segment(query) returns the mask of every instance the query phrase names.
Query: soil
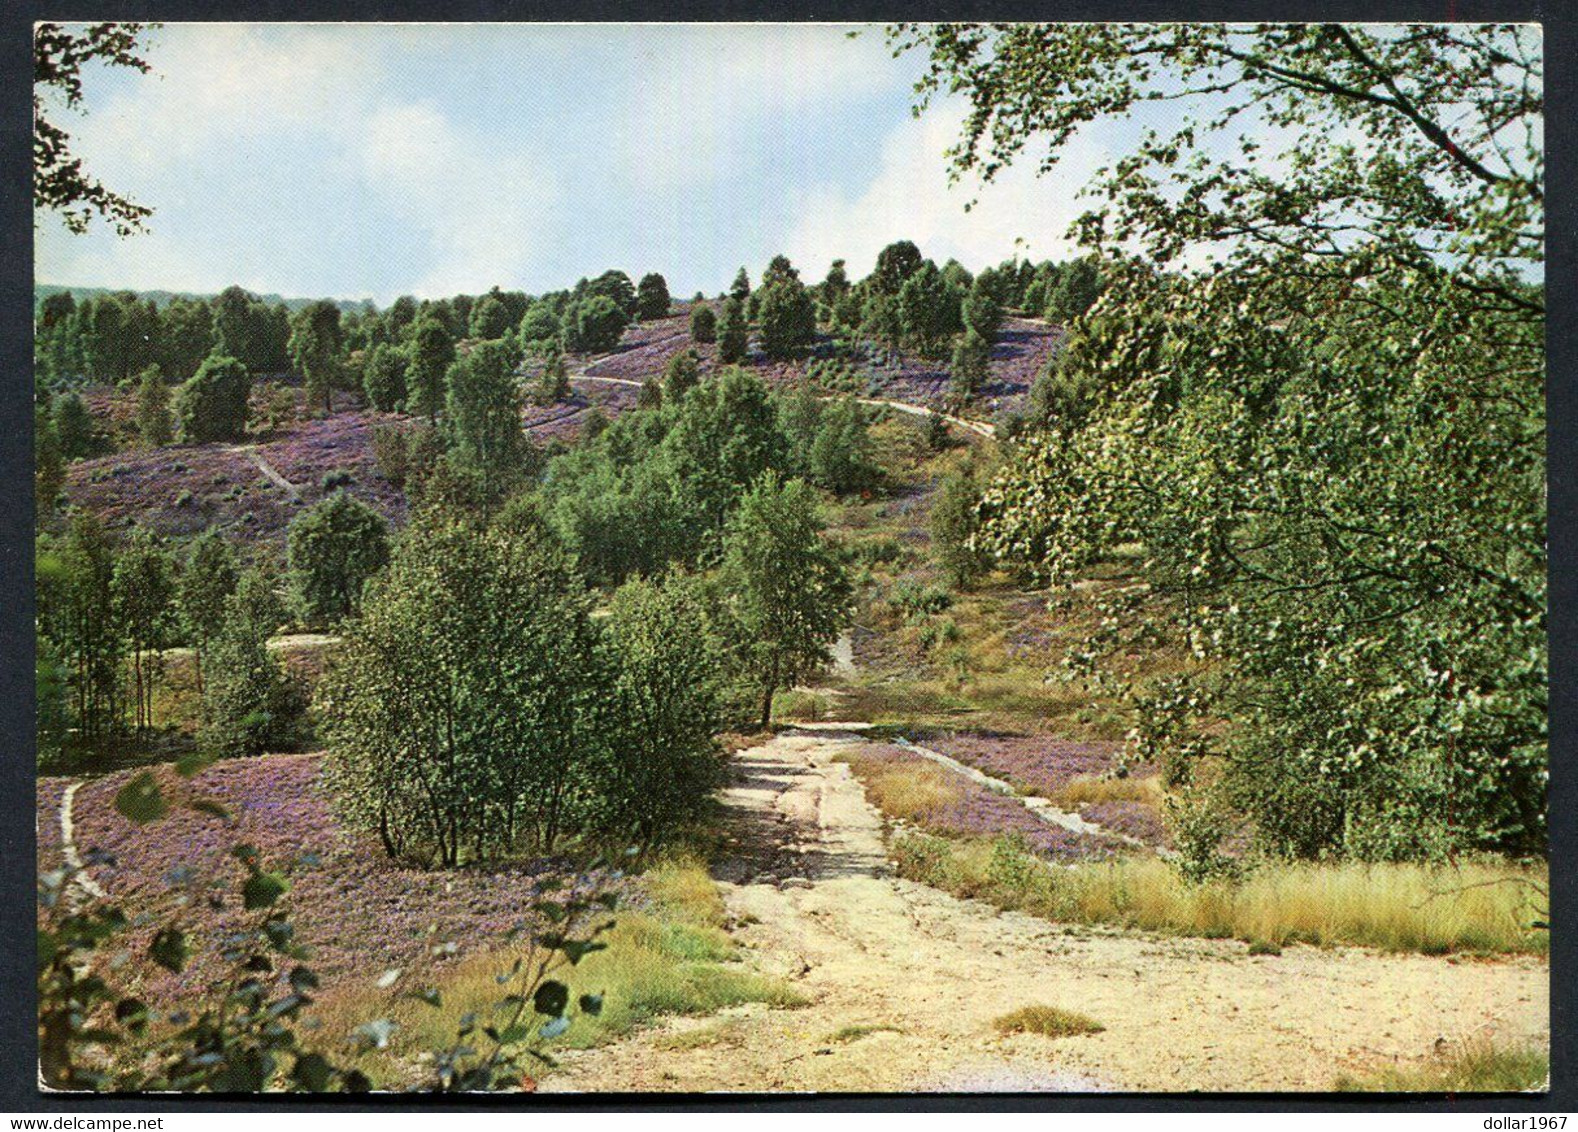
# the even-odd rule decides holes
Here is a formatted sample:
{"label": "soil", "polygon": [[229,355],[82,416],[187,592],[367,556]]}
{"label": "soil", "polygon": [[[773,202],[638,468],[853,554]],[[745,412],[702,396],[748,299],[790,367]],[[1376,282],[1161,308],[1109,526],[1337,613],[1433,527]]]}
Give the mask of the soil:
{"label": "soil", "polygon": [[[1340,1072],[1427,1058],[1440,1042],[1486,1037],[1505,1043],[1549,1042],[1548,965],[1533,957],[1487,961],[1291,946],[1280,955],[1249,956],[1245,944],[1067,927],[956,897],[894,876],[885,853],[883,822],[837,753],[862,737],[835,724],[793,730],[735,756],[736,780],[725,793],[731,841],[714,870],[749,965],[792,981],[812,1002],[796,1010],[743,1007],[706,1019],[677,1019],[645,1029],[611,1046],[569,1054],[541,1086],[553,1091],[1250,1091],[1327,1090]],[[1106,1028],[1099,1034],[1060,1038],[997,1034],[993,1019],[1032,1003],[1087,1013]]]}

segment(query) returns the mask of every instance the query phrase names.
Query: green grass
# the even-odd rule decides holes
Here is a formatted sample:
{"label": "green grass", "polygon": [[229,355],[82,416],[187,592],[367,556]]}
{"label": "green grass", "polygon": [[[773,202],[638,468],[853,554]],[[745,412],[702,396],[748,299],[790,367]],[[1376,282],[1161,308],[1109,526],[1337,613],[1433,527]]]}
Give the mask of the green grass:
{"label": "green grass", "polygon": [[1334,1090],[1346,1092],[1415,1092],[1450,1093],[1543,1091],[1548,1088],[1550,1070],[1548,1049],[1531,1046],[1498,1047],[1484,1040],[1451,1047],[1422,1063],[1408,1066],[1388,1066],[1357,1074],[1342,1074],[1334,1084]]}
{"label": "green grass", "polygon": [[[638,912],[616,911],[616,927],[603,938],[609,946],[554,976],[568,983],[573,995],[600,994],[604,1000],[600,1015],[576,1014],[568,1031],[552,1044],[557,1049],[590,1049],[624,1035],[643,1024],[665,1016],[705,1016],[727,1007],[753,1003],[788,1008],[804,1005],[808,1000],[787,982],[757,973],[740,963],[741,950],[724,929],[726,915],[722,900],[705,869],[693,860],[679,859],[656,864],[643,877],[651,909]],[[466,958],[435,981],[443,1003],[439,1008],[371,989],[321,998],[313,1011],[322,1033],[347,1033],[369,1018],[388,1017],[398,1025],[389,1049],[368,1057],[362,1067],[381,1085],[397,1086],[419,1052],[452,1044],[458,1020],[469,1013],[486,1020],[509,988],[498,982],[520,952],[506,949]]]}
{"label": "green grass", "polygon": [[1053,1037],[1060,1037],[1099,1033],[1106,1029],[1102,1024],[1084,1014],[1049,1005],[1030,1005],[1000,1016],[992,1023],[999,1033],[1030,1033]]}
{"label": "green grass", "polygon": [[901,1027],[885,1024],[856,1024],[842,1027],[828,1035],[824,1040],[827,1044],[847,1044],[878,1033],[888,1032],[899,1034],[905,1033]]}
{"label": "green grass", "polygon": [[1549,933],[1530,926],[1540,915],[1548,870],[1488,859],[1451,868],[1406,864],[1262,863],[1240,883],[1189,884],[1165,860],[1137,857],[1051,870],[1008,839],[965,841],[920,834],[905,834],[894,839],[892,850],[901,874],[951,892],[1067,923],[1096,924],[1207,938],[1237,938],[1257,945],[1257,953],[1269,954],[1289,943],[1368,946],[1392,952],[1510,954],[1548,952]]}

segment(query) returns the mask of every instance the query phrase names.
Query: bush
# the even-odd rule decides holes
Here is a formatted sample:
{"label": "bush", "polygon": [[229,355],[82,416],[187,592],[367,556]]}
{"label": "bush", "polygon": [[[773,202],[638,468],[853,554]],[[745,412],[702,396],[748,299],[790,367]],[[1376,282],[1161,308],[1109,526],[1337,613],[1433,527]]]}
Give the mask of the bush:
{"label": "bush", "polygon": [[368,404],[381,411],[390,412],[398,410],[405,401],[408,358],[404,351],[388,343],[379,343],[364,364],[363,387]]}
{"label": "bush", "polygon": [[738,363],[746,358],[748,350],[748,324],[743,304],[740,299],[731,296],[724,304],[718,328],[719,358],[726,364]]}
{"label": "bush", "polygon": [[241,439],[245,433],[251,378],[244,366],[232,357],[211,356],[203,362],[193,377],[179,387],[175,400],[178,434],[183,443],[197,443]]}
{"label": "bush", "polygon": [[651,320],[665,317],[670,312],[671,298],[665,281],[662,275],[655,273],[649,273],[641,278],[636,291],[638,317],[643,320]]}
{"label": "bush", "polygon": [[935,585],[924,585],[913,578],[904,578],[896,582],[890,590],[887,601],[890,607],[908,619],[916,619],[945,612],[953,605],[953,598],[946,588]]}
{"label": "bush", "polygon": [[805,288],[796,278],[777,279],[756,294],[760,296],[758,314],[763,351],[771,358],[787,358],[808,346],[816,339],[816,305]]}
{"label": "bush", "polygon": [[77,392],[71,391],[57,398],[54,405],[53,418],[55,434],[62,457],[68,461],[86,457],[93,451],[95,439],[95,428],[92,415],[85,402]]}
{"label": "bush", "polygon": [[408,471],[408,431],[394,424],[374,425],[370,433],[370,445],[379,474],[397,489],[404,486]]}
{"label": "bush", "polygon": [[991,557],[973,542],[980,525],[978,510],[982,492],[972,468],[967,467],[944,476],[931,512],[929,522],[935,557],[953,585],[964,589],[985,574],[991,567]]}
{"label": "bush", "polygon": [[219,757],[235,757],[258,754],[278,745],[301,713],[303,704],[266,645],[268,630],[245,611],[239,600],[232,600],[224,627],[213,641],[204,660],[203,725],[199,734],[200,747]]}
{"label": "bush", "polygon": [[629,321],[629,314],[609,296],[593,294],[573,303],[563,313],[563,332],[567,349],[576,353],[600,353],[612,350],[618,343],[623,332]]}
{"label": "bush", "polygon": [[144,369],[139,380],[136,403],[136,420],[138,432],[143,443],[151,447],[158,447],[169,443],[173,436],[173,424],[170,409],[170,391],[157,365]]}
{"label": "bush", "polygon": [[712,307],[699,301],[691,310],[690,321],[690,333],[693,341],[699,344],[714,343],[717,339],[717,316]]}
{"label": "bush", "polygon": [[810,479],[820,487],[838,494],[871,490],[879,484],[881,474],[876,462],[864,412],[860,405],[848,398],[842,398],[829,405],[821,414],[816,434],[809,453],[808,468]]}
{"label": "bush", "polygon": [[287,558],[293,588],[307,620],[320,624],[331,623],[354,612],[359,605],[364,584],[389,561],[388,525],[376,511],[343,491],[337,491],[295,518],[287,529]]}
{"label": "bush", "polygon": [[335,469],[324,474],[320,480],[320,490],[325,494],[350,486],[355,483],[355,477],[351,472],[345,469]]}

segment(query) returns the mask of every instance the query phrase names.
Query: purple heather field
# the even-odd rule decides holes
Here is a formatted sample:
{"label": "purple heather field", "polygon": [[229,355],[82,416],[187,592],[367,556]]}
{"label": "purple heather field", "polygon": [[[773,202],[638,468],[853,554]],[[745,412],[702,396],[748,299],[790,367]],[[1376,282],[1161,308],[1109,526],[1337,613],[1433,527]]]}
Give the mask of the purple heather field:
{"label": "purple heather field", "polygon": [[[134,770],[89,781],[78,793],[74,805],[76,843],[85,855],[108,855],[90,866],[93,878],[135,918],[124,945],[134,953],[146,946],[155,921],[171,914],[195,935],[194,960],[180,975],[159,972],[142,990],[161,1000],[204,985],[222,972],[206,946],[227,929],[250,921],[238,901],[242,872],[229,850],[242,842],[258,848],[264,868],[288,872],[292,888],[286,900],[299,940],[310,949],[312,966],[325,976],[375,977],[388,967],[420,968],[498,943],[521,919],[550,863],[515,868],[427,871],[390,862],[374,838],[350,834],[338,823],[320,786],[320,755],[274,755],[222,761],[183,781],[166,766],[155,771],[168,798],[215,799],[231,812],[230,824],[176,804],[166,818],[138,828],[114,810],[114,796]],[[64,780],[39,780],[40,869],[60,865],[59,801]]]}
{"label": "purple heather field", "polygon": [[[923,810],[914,820],[925,831],[948,836],[981,837],[1018,834],[1030,849],[1041,856],[1064,863],[1107,858],[1127,848],[1114,839],[1076,834],[1041,820],[1013,798],[988,789],[954,772],[944,770],[959,796],[954,801]],[[891,744],[863,744],[856,753],[856,761],[871,766],[911,765],[939,769],[938,764]]]}

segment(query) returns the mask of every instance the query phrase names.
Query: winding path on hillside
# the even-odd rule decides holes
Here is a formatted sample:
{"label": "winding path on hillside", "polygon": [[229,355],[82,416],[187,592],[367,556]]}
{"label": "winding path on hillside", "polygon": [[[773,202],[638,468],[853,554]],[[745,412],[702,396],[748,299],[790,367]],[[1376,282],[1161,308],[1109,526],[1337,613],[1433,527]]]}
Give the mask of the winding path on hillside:
{"label": "winding path on hillside", "polygon": [[266,478],[287,493],[293,500],[299,502],[303,499],[300,489],[276,469],[263,455],[256,445],[244,445],[240,446],[230,445],[225,450],[248,458]]}
{"label": "winding path on hillside", "polygon": [[[1249,956],[1243,943],[1072,928],[962,899],[895,876],[887,860],[882,820],[839,755],[864,739],[845,724],[794,729],[734,757],[734,781],[724,794],[728,839],[714,870],[749,967],[788,979],[812,1001],[798,1010],[737,1007],[707,1019],[675,1019],[643,1030],[609,1047],[563,1054],[563,1069],[540,1082],[548,1090],[800,1091],[1149,1090],[1326,1090],[1342,1070],[1426,1057],[1438,1041],[1486,1036],[1510,1043],[1548,1040],[1548,965],[1534,958],[1458,963],[1438,957],[1290,946],[1279,956]],[[991,1021],[1004,1013],[1036,1003],[1087,1012],[1107,1028],[1100,1034],[1059,1039],[997,1035]]]}

